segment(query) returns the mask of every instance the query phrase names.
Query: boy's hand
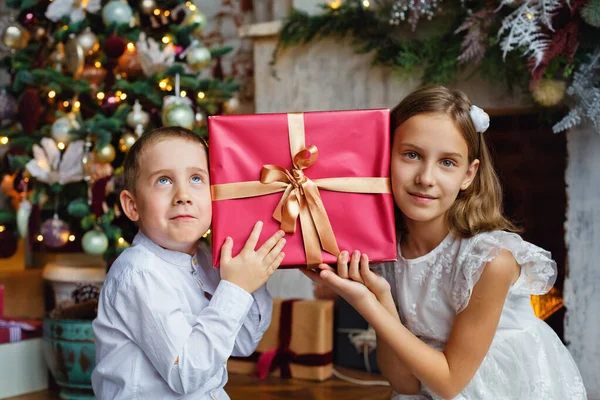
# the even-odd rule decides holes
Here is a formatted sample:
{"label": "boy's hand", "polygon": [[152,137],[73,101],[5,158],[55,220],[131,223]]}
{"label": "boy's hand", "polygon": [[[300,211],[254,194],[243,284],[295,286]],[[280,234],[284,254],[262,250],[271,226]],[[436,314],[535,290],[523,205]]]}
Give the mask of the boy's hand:
{"label": "boy's hand", "polygon": [[221,278],[235,284],[248,292],[252,294],[262,286],[279,266],[284,258],[285,255],[282,250],[285,244],[284,231],[278,231],[272,236],[257,250],[255,250],[263,225],[259,220],[254,227],[242,250],[237,256],[232,258],[233,239],[229,237],[226,240],[221,249],[220,268],[220,274]]}

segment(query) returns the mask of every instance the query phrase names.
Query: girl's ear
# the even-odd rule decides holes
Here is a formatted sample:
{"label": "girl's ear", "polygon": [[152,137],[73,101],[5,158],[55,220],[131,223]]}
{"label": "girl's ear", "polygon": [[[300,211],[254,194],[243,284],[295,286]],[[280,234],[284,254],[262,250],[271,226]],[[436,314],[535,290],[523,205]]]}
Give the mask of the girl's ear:
{"label": "girl's ear", "polygon": [[124,212],[131,221],[135,222],[139,220],[139,215],[136,204],[134,195],[127,190],[122,190],[120,194],[120,202]]}
{"label": "girl's ear", "polygon": [[464,191],[465,190],[470,186],[477,174],[480,162],[479,159],[475,159],[469,166],[464,179],[462,183],[460,188]]}

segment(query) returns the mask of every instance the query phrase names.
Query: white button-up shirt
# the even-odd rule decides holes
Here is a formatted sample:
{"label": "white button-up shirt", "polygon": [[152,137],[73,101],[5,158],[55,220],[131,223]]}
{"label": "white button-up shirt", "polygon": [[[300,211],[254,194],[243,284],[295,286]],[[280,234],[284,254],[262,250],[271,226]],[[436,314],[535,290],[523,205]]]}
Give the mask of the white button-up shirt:
{"label": "white button-up shirt", "polygon": [[219,270],[213,268],[209,251],[202,245],[194,256],[161,248],[139,231],[131,247],[123,252],[113,264],[106,278],[99,300],[98,315],[93,324],[96,341],[96,366],[92,375],[92,384],[96,395],[100,400],[129,399],[230,399],[223,389],[227,381],[226,362],[231,355],[248,356],[253,352],[270,323],[272,310],[272,299],[264,286],[252,295],[231,282],[220,280]]}

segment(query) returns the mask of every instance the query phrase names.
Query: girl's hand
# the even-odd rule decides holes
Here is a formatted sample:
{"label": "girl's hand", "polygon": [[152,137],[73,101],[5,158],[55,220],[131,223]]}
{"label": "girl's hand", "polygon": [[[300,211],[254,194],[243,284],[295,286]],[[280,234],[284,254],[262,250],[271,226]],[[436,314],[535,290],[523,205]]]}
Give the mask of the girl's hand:
{"label": "girl's hand", "polygon": [[[338,257],[337,270],[338,275],[342,278],[351,280],[362,283],[380,300],[385,296],[391,294],[391,289],[389,283],[385,278],[370,270],[368,256],[355,250],[350,257],[350,264],[348,265],[349,255],[347,251],[342,251]],[[322,263],[319,267],[326,270],[334,271],[332,268]]]}

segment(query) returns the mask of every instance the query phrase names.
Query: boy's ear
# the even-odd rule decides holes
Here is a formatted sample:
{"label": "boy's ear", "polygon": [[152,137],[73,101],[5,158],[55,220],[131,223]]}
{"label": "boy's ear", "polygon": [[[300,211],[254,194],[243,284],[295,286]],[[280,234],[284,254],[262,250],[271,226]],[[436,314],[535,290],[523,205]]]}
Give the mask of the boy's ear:
{"label": "boy's ear", "polygon": [[469,187],[475,178],[477,174],[480,162],[478,159],[475,159],[469,166],[464,180],[463,181],[460,188],[464,191],[465,190]]}
{"label": "boy's ear", "polygon": [[139,220],[139,215],[136,204],[135,199],[133,194],[127,190],[122,190],[120,194],[120,202],[123,210],[126,215],[131,221],[135,222]]}

